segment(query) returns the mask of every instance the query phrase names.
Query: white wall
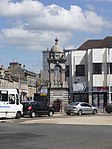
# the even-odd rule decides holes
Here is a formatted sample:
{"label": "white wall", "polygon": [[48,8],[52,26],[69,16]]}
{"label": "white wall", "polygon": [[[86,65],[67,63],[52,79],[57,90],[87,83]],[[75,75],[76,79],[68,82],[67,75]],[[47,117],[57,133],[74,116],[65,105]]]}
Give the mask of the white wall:
{"label": "white wall", "polygon": [[76,65],[83,65],[87,64],[86,49],[85,51],[81,51],[77,50],[79,51],[72,51],[72,58],[71,63],[72,61],[72,85],[73,87],[73,83],[79,80],[80,82],[84,82],[85,84],[87,76],[76,76]]}
{"label": "white wall", "polygon": [[92,49],[92,63],[103,63],[104,62],[104,58],[105,48],[101,49]]}
{"label": "white wall", "polygon": [[[79,79],[83,82],[86,81],[86,85],[89,87],[95,87],[108,86],[109,82],[109,75],[107,75],[107,64],[109,61],[108,56],[108,49],[104,48],[100,49],[96,48],[98,49],[90,49],[83,51],[71,51],[71,55],[70,62],[72,63],[69,63],[70,68],[71,72],[71,86],[73,86],[73,83]],[[86,71],[87,75],[84,77],[76,77],[76,73],[75,75],[76,69],[76,65],[80,65],[78,64],[85,64],[86,66]],[[102,74],[93,74],[93,63],[102,63]],[[112,64],[112,48],[110,50],[109,48],[110,52],[110,61]],[[112,73],[110,76],[110,84],[112,87]]]}

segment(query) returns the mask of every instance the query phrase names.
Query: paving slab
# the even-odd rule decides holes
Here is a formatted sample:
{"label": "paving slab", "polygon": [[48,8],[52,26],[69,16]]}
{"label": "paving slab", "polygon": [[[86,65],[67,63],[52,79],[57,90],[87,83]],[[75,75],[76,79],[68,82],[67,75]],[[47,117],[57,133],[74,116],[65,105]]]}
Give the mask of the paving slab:
{"label": "paving slab", "polygon": [[38,119],[30,120],[22,122],[20,123],[25,124],[31,123],[30,124],[36,123],[51,124],[73,124],[77,125],[75,124],[86,125],[108,125],[112,126],[112,115],[107,114],[105,115],[101,113],[102,114],[95,115],[91,115],[77,116],[71,115],[73,116],[66,116],[63,114],[58,114],[54,116],[56,117],[52,118]]}

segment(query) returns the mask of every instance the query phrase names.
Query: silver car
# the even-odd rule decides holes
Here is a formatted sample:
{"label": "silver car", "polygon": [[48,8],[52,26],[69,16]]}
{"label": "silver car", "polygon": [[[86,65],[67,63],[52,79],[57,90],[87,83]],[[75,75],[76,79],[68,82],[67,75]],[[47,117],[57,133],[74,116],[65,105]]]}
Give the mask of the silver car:
{"label": "silver car", "polygon": [[64,110],[67,115],[70,115],[71,113],[80,115],[85,114],[96,114],[98,110],[97,108],[88,103],[84,102],[73,102],[69,104],[64,107]]}

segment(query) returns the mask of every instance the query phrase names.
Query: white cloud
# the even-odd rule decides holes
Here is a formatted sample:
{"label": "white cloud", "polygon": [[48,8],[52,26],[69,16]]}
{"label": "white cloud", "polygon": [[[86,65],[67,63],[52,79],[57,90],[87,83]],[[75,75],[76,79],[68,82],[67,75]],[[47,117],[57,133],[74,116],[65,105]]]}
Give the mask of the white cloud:
{"label": "white cloud", "polygon": [[45,7],[45,8],[43,12],[43,16],[42,16],[38,18],[33,18],[28,21],[29,23],[27,27],[31,28],[42,29],[53,30],[57,30],[66,31],[64,30],[73,31],[79,30],[82,31],[97,32],[101,30],[106,24],[110,24],[100,16],[99,16],[93,11],[85,11],[83,12],[81,8],[77,6],[74,5],[70,7],[70,10],[67,10],[63,8],[56,5],[52,5]]}
{"label": "white cloud", "polygon": [[28,0],[23,0],[21,3],[19,2],[14,3],[13,0],[12,1],[10,0],[0,0],[0,16],[15,17],[29,17],[38,16],[44,8],[43,4],[38,1]]}
{"label": "white cloud", "polygon": [[65,41],[64,46],[66,42],[67,45],[69,41],[72,37],[74,32],[77,31],[91,32],[94,33],[102,31],[105,27],[109,27],[110,26],[110,22],[106,21],[103,17],[99,16],[95,11],[96,10],[90,10],[83,11],[79,6],[73,5],[71,6],[69,10],[63,8],[57,5],[53,5],[45,6],[41,3],[39,1],[29,0],[22,0],[24,1],[14,3],[14,1],[12,0],[0,0],[0,16],[6,20],[8,20],[10,27],[5,28],[2,26],[0,37],[0,43],[1,45],[5,43],[5,42],[10,45],[12,44],[19,47],[22,47],[23,49],[36,50],[44,49],[52,45],[52,42],[56,36],[57,37],[60,38],[64,43]]}
{"label": "white cloud", "polygon": [[46,46],[46,48],[51,46],[53,42],[53,41],[56,37],[57,36],[64,42],[65,42],[69,39],[67,38],[71,38],[72,34],[68,32],[64,33],[63,32],[61,33],[54,32],[40,31],[33,31],[25,30],[21,28],[14,28],[10,29],[6,29],[2,30],[0,36],[0,40],[2,44],[7,44],[11,46],[11,45],[16,46],[19,48],[26,50],[44,50],[45,48]]}

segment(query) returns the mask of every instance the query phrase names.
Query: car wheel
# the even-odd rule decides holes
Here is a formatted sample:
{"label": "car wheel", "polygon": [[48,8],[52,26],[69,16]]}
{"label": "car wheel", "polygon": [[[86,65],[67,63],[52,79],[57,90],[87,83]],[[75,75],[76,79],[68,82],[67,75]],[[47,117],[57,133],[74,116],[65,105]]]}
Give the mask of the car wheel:
{"label": "car wheel", "polygon": [[96,108],[93,112],[93,114],[96,114],[97,112]]}
{"label": "car wheel", "polygon": [[71,113],[66,113],[67,115],[71,115]]}
{"label": "car wheel", "polygon": [[16,119],[20,119],[21,115],[21,112],[17,112],[16,115],[15,119],[16,117]]}
{"label": "car wheel", "polygon": [[82,114],[82,110],[79,110],[78,113],[79,116],[83,115]]}
{"label": "car wheel", "polygon": [[112,113],[110,111],[106,111],[108,113]]}
{"label": "car wheel", "polygon": [[36,115],[34,111],[32,113],[31,111],[31,116],[33,119]]}
{"label": "car wheel", "polygon": [[49,111],[48,116],[53,116],[53,111]]}

